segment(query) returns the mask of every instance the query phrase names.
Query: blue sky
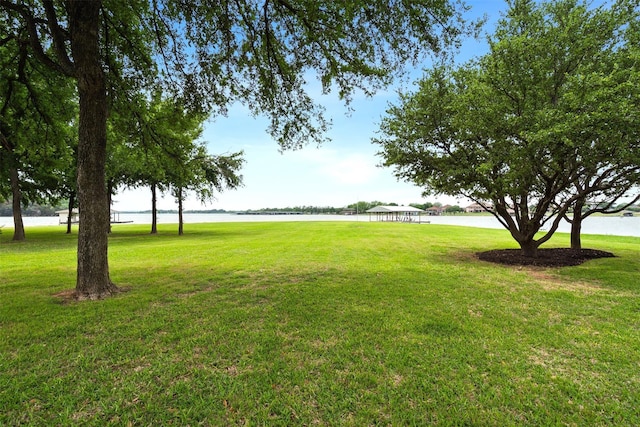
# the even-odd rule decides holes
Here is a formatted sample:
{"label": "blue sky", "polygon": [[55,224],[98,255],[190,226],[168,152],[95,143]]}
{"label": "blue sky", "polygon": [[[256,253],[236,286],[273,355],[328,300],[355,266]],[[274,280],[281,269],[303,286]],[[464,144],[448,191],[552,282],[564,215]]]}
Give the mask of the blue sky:
{"label": "blue sky", "polygon": [[[334,122],[327,135],[332,140],[319,147],[309,146],[301,150],[280,152],[277,144],[266,131],[268,124],[267,119],[251,117],[246,108],[238,105],[231,108],[227,117],[220,117],[207,123],[203,135],[211,154],[222,154],[244,150],[246,162],[242,171],[244,186],[236,190],[220,193],[215,201],[203,205],[194,196],[185,200],[185,209],[210,209],[241,210],[267,208],[281,208],[305,205],[322,206],[345,206],[358,200],[392,202],[403,204],[427,201],[466,205],[469,201],[452,197],[435,197],[423,198],[421,189],[409,183],[398,182],[390,169],[378,166],[381,160],[375,153],[379,150],[371,142],[390,103],[397,103],[397,88],[390,88],[370,98],[363,95],[354,97],[351,114],[335,96],[324,96],[317,98],[326,108],[326,115]],[[148,189],[120,191],[114,198],[113,208],[117,210],[150,210],[150,193]],[[484,30],[490,32],[507,5],[501,0],[467,0],[472,9],[467,16],[471,19],[487,14],[488,22]],[[460,63],[487,52],[486,42],[471,39],[464,43],[457,58]],[[172,197],[163,197],[158,203],[159,209],[176,209],[177,205]],[[414,81],[422,75],[421,68],[412,73]],[[405,90],[412,90],[410,82]]]}

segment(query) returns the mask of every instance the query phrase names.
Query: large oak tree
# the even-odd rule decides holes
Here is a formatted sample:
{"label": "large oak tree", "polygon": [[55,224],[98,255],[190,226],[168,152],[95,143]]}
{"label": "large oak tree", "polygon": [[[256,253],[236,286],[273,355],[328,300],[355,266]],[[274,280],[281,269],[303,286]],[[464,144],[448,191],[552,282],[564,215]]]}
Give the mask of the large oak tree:
{"label": "large oak tree", "polygon": [[132,87],[150,83],[157,78],[193,108],[223,113],[231,102],[240,101],[249,105],[254,113],[266,113],[271,119],[271,132],[283,147],[296,147],[312,140],[319,140],[326,126],[321,110],[306,92],[307,78],[316,72],[325,92],[335,89],[347,101],[356,88],[372,91],[389,82],[391,74],[416,59],[426,50],[437,50],[460,34],[459,10],[452,1],[419,0],[404,2],[375,0],[339,2],[308,0],[180,1],[53,0],[31,1],[0,0],[0,10],[13,25],[26,29],[32,54],[46,65],[77,82],[80,111],[77,178],[80,216],[76,297],[81,299],[105,297],[118,290],[109,277],[107,250],[109,212],[105,173],[108,97],[125,96]]}

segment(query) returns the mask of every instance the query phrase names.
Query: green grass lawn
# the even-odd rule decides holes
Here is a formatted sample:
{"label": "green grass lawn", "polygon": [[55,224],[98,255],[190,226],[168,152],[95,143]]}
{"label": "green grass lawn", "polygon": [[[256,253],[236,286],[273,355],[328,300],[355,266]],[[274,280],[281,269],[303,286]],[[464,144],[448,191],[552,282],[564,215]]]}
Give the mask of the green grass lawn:
{"label": "green grass lawn", "polygon": [[[176,225],[160,225],[160,235],[148,235],[149,226],[118,225],[110,238],[110,270],[113,281],[127,292],[98,302],[66,302],[57,295],[74,287],[76,270],[76,236],[66,236],[62,227],[28,228],[26,243],[11,243],[8,231],[0,236],[0,425],[427,425],[640,425],[640,237],[583,236],[583,247],[611,251],[618,257],[590,261],[580,266],[560,269],[501,267],[474,259],[478,250],[517,247],[506,231],[447,226],[358,222],[189,224],[183,237],[176,236]],[[543,247],[568,246],[568,236],[560,234]]]}

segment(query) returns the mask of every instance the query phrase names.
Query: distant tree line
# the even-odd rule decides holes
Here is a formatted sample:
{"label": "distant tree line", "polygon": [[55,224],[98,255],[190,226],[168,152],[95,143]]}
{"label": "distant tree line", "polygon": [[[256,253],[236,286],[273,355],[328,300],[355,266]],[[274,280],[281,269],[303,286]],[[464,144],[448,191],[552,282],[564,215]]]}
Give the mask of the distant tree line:
{"label": "distant tree line", "polygon": [[[361,213],[365,212],[373,207],[382,205],[389,206],[399,206],[395,202],[388,203],[377,201],[368,202],[364,201],[355,202],[344,207],[324,206],[316,206],[308,205],[279,208],[265,208],[250,210],[254,212],[274,212],[278,211],[301,212],[308,214],[343,214],[347,211]],[[28,217],[47,216],[55,216],[57,211],[65,209],[67,201],[63,201],[61,205],[55,206],[45,205],[36,203],[28,205],[22,208],[23,215]],[[446,214],[455,214],[464,212],[464,208],[457,205],[443,205],[439,202],[427,202],[423,203],[410,203],[409,206],[425,210],[434,207],[444,207],[443,212]],[[183,210],[187,214],[193,213],[200,214],[215,214],[234,213],[238,211],[230,211],[223,209],[207,209],[203,210]],[[0,216],[8,217],[12,215],[12,203],[6,202],[0,202]],[[156,214],[176,214],[179,210],[171,209],[157,209]],[[640,212],[640,205],[626,206],[626,210],[634,212]],[[151,213],[150,209],[142,211],[136,211],[131,213]],[[621,207],[626,205],[620,204]]]}
{"label": "distant tree line", "polygon": [[[393,202],[371,201],[359,201],[342,207],[328,206],[298,206],[279,208],[264,208],[251,211],[258,212],[295,211],[310,214],[341,214],[348,212],[363,213],[370,209],[380,205],[389,206],[397,206],[400,204]],[[423,203],[410,203],[409,206],[425,210],[435,206],[439,207],[444,206],[438,202],[427,202]],[[452,213],[463,212],[464,209],[456,205],[454,206],[447,206],[443,211],[447,213]],[[197,211],[201,213],[202,211]]]}
{"label": "distant tree line", "polygon": [[[59,206],[55,207],[53,206],[43,205],[36,203],[23,207],[22,212],[24,216],[52,216],[56,215],[56,211],[61,210],[66,208]],[[13,212],[12,207],[12,203],[8,202],[0,202],[0,216],[8,217],[12,216]]]}

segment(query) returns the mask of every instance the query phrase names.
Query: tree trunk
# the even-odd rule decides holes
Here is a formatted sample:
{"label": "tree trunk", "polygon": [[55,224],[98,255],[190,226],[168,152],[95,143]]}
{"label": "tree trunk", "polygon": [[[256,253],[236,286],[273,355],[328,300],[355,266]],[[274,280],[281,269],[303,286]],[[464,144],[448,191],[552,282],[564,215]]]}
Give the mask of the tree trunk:
{"label": "tree trunk", "polygon": [[149,234],[157,234],[157,190],[156,185],[154,182],[151,186],[152,198],[152,216],[151,233]]}
{"label": "tree trunk", "polygon": [[575,251],[581,251],[582,247],[581,246],[581,221],[576,221],[574,220],[571,225],[571,249]]}
{"label": "tree trunk", "polygon": [[76,193],[75,191],[71,191],[69,198],[68,209],[67,225],[67,229],[66,234],[71,234],[72,230],[73,209],[75,205]]}
{"label": "tree trunk", "polygon": [[21,209],[22,195],[20,188],[18,169],[12,167],[10,170],[10,178],[12,193],[12,208],[14,227],[13,241],[25,241],[25,233]]}
{"label": "tree trunk", "polygon": [[183,235],[183,210],[182,201],[183,203],[182,196],[182,190],[181,188],[178,192],[178,207],[179,213],[178,211],[179,219],[179,235]]}
{"label": "tree trunk", "polygon": [[520,241],[518,242],[525,257],[529,257],[533,258],[537,257],[537,253],[539,245],[536,241],[532,240],[528,240],[526,241]]}
{"label": "tree trunk", "polygon": [[111,235],[112,229],[111,217],[112,195],[112,185],[110,180],[107,185],[107,209],[109,218],[108,220],[108,224],[107,233]]}
{"label": "tree trunk", "polygon": [[582,210],[584,206],[585,202],[583,199],[578,199],[574,206],[573,217],[571,223],[571,249],[576,251],[580,251],[582,249],[581,244],[581,227],[583,218],[582,214]]}
{"label": "tree trunk", "polygon": [[109,210],[105,179],[107,102],[105,83],[105,78],[101,66],[99,46],[99,17],[101,1],[69,1],[71,48],[75,64],[79,101],[79,134],[77,174],[79,211],[78,256],[77,280],[75,293],[76,299],[99,299],[117,292],[117,288],[110,280],[108,266],[108,244]]}
{"label": "tree trunk", "polygon": [[535,240],[535,234],[540,228],[539,224],[528,222],[520,218],[517,222],[511,217],[506,208],[504,208],[499,212],[498,219],[501,219],[502,224],[506,226],[512,236],[518,243],[524,256],[535,258],[537,255],[537,250],[540,244],[541,243]]}

